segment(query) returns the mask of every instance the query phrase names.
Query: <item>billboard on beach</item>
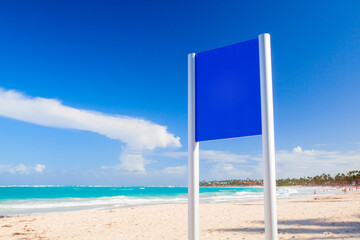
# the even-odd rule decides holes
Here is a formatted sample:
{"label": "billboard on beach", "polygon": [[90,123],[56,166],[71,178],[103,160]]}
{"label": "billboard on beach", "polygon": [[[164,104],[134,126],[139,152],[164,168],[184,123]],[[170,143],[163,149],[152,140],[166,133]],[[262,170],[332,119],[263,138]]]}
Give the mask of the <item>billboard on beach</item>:
{"label": "billboard on beach", "polygon": [[208,51],[197,53],[195,59],[195,142],[257,135],[261,135],[261,107],[260,84],[259,49],[258,38],[251,40]]}
{"label": "billboard on beach", "polygon": [[205,141],[258,135],[262,136],[264,174],[264,192],[265,240],[271,240],[278,239],[277,228],[276,197],[275,156],[272,79],[271,53],[270,34],[260,34],[258,38],[235,44],[203,52],[188,54],[188,173],[189,177],[188,186],[188,234],[189,240],[199,240],[199,143]]}

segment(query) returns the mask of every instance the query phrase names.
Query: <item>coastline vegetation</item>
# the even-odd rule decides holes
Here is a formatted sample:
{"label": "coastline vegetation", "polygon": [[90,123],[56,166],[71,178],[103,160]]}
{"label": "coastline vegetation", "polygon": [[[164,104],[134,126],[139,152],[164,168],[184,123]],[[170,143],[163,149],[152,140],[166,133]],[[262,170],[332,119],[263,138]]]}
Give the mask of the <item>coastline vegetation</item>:
{"label": "coastline vegetation", "polygon": [[[277,186],[345,186],[352,185],[356,186],[360,185],[360,171],[354,170],[355,171],[350,171],[346,174],[342,173],[339,173],[333,177],[329,174],[324,173],[321,175],[317,175],[313,177],[307,176],[309,177],[293,178],[287,178],[277,179],[276,182]],[[252,179],[246,178],[248,179],[233,179],[229,180],[209,181],[201,181],[199,186],[206,187],[206,186],[213,187],[242,186],[263,186],[263,180],[257,179]]]}

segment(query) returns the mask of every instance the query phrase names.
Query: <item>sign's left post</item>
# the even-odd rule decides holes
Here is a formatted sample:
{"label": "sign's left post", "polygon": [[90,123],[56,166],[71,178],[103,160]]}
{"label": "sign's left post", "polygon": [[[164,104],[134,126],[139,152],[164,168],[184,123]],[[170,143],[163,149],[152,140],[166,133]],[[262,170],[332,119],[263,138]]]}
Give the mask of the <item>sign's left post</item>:
{"label": "sign's left post", "polygon": [[195,141],[195,75],[195,53],[189,53],[188,56],[188,240],[199,240],[199,143]]}

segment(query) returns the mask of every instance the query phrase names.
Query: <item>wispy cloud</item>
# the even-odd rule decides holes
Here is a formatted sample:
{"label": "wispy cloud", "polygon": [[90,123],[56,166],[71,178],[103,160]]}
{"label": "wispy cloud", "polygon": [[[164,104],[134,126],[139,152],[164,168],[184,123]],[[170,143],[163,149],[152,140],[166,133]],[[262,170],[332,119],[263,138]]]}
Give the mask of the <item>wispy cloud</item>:
{"label": "wispy cloud", "polygon": [[213,150],[200,150],[200,158],[208,162],[225,163],[246,163],[250,161],[259,160],[259,157],[250,155],[237,154],[225,151]]}
{"label": "wispy cloud", "polygon": [[360,169],[360,153],[353,151],[341,152],[337,151],[309,150],[304,150],[299,146],[290,151],[288,150],[281,150],[276,153],[277,171],[277,177],[296,177],[311,176],[324,173],[337,174],[335,173],[341,172],[345,173],[351,170]]}
{"label": "wispy cloud", "polygon": [[[339,151],[309,150],[304,150],[300,145],[290,150],[280,150],[276,151],[276,174],[277,178],[312,176],[324,173],[328,173],[333,175],[339,172],[345,173],[351,170],[360,169],[360,152],[356,151],[347,151],[343,152]],[[246,154],[242,155],[224,151],[206,150],[200,151],[200,164],[205,162],[211,164],[206,175],[206,179],[213,179],[244,178],[248,177],[255,178],[262,178],[263,171],[262,158],[261,154],[250,155]],[[167,152],[160,155],[175,158],[186,158],[187,152]]]}
{"label": "wispy cloud", "polygon": [[0,88],[0,116],[49,127],[73,129],[88,131],[100,134],[112,139],[118,140],[126,144],[120,156],[121,163],[119,167],[126,170],[144,172],[145,170],[145,160],[142,154],[144,150],[152,150],[159,147],[165,148],[168,147],[181,147],[180,139],[167,131],[167,127],[159,125],[143,119],[125,116],[111,115],[105,114],[98,112],[74,108],[63,105],[59,100],[36,97],[30,97],[13,90],[5,90]]}
{"label": "wispy cloud", "polygon": [[314,144],[315,147],[321,147],[330,145],[332,144]]}
{"label": "wispy cloud", "polygon": [[34,166],[25,166],[24,164],[20,164],[16,166],[10,165],[0,165],[0,173],[20,174],[27,174],[42,173],[46,167],[45,165],[41,164],[37,164]]}
{"label": "wispy cloud", "polygon": [[186,174],[187,172],[187,166],[185,165],[181,165],[183,166],[168,167],[164,168],[163,171],[165,174],[172,175],[179,175],[181,176]]}
{"label": "wispy cloud", "polygon": [[35,171],[40,173],[44,171],[42,170],[44,170],[46,166],[42,164],[37,164],[34,168]]}
{"label": "wispy cloud", "polygon": [[230,179],[244,179],[248,177],[252,177],[252,173],[253,172],[245,170],[248,168],[242,168],[237,165],[228,163],[218,163],[211,166],[208,177],[209,177],[213,180]]}
{"label": "wispy cloud", "polygon": [[[237,154],[226,151],[214,150],[200,150],[200,157],[201,161],[212,162],[236,163],[244,163],[250,160],[259,160],[259,156],[245,155]],[[158,153],[152,152],[154,153],[149,153],[149,155],[166,157],[171,158],[179,159],[180,158],[184,158],[188,156],[188,152],[177,151],[175,152],[166,152]]]}
{"label": "wispy cloud", "polygon": [[[241,178],[250,177],[253,172],[254,168],[248,164],[253,165],[254,163],[258,165],[261,160],[261,156],[255,155],[245,155],[232,153],[227,151],[213,150],[200,150],[200,162],[210,164],[209,170],[205,173],[204,177],[207,179],[214,179],[237,178]],[[178,159],[183,159],[187,158],[188,154],[187,152],[178,151],[176,152],[149,153],[153,156],[158,156],[171,158]]]}
{"label": "wispy cloud", "polygon": [[[339,173],[347,173],[348,171],[360,169],[360,152],[353,151],[339,152],[341,151],[308,150],[302,149],[300,145],[290,150],[282,150],[276,151],[276,178],[289,178],[319,175],[323,173],[328,173],[332,175]],[[226,178],[237,176],[241,178],[249,177],[254,178],[262,178],[263,170],[262,158],[261,154],[259,154],[248,159],[245,154],[244,157],[245,163],[232,163],[231,166],[227,163],[219,162],[211,168],[211,176],[217,177],[222,176]]]}

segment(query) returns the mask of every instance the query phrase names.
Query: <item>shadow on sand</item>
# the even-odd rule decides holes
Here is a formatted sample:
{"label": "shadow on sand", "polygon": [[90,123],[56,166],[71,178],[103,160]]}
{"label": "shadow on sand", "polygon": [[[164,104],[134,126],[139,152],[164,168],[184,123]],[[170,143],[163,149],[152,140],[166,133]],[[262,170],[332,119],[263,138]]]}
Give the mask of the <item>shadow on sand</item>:
{"label": "shadow on sand", "polygon": [[[348,222],[342,221],[338,222],[332,221],[328,221],[321,219],[309,219],[307,220],[291,220],[279,221],[278,224],[279,236],[285,233],[290,234],[294,234],[292,239],[301,239],[296,237],[296,234],[317,234],[322,236],[317,237],[305,238],[309,240],[318,239],[345,239],[349,238],[356,239],[360,239],[360,221],[346,221]],[[264,228],[250,228],[241,228],[221,229],[217,229],[217,231],[234,232],[241,232],[264,233]],[[328,234],[332,234],[332,237],[327,236]],[[341,236],[337,237],[336,234],[341,234]],[[261,223],[264,224],[263,220]]]}

